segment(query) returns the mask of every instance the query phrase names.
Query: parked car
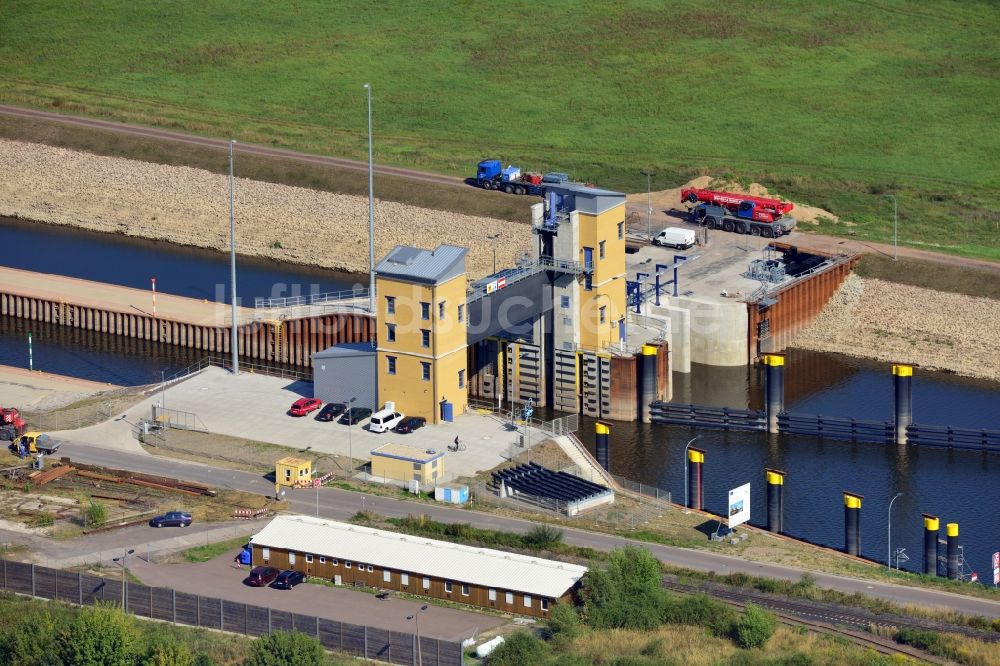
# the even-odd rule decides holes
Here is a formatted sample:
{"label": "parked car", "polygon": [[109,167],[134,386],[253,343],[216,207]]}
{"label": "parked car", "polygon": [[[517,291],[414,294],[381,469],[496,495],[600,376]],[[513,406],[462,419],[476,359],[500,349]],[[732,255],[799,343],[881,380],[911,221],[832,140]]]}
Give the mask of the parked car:
{"label": "parked car", "polygon": [[392,410],[384,409],[372,415],[368,427],[370,432],[383,433],[395,427],[399,422],[403,420],[404,415],[398,412]]}
{"label": "parked car", "polygon": [[251,570],[250,574],[246,581],[248,585],[256,587],[265,587],[274,581],[279,574],[279,570],[273,567],[267,566],[258,566]]}
{"label": "parked car", "polygon": [[290,589],[296,585],[305,581],[307,576],[301,572],[293,570],[286,570],[278,574],[272,585],[274,588],[281,589]]}
{"label": "parked car", "polygon": [[345,404],[341,403],[328,403],[318,413],[315,418],[319,421],[333,421],[342,414],[347,408]]}
{"label": "parked car", "polygon": [[317,409],[322,405],[322,401],[316,398],[301,398],[293,403],[288,412],[289,415],[298,417],[306,415]]}
{"label": "parked car", "polygon": [[426,420],[424,417],[414,416],[404,417],[393,429],[393,432],[400,434],[405,434],[410,433],[422,427],[426,424]]}
{"label": "parked car", "polygon": [[166,526],[185,527],[190,526],[192,522],[192,517],[190,513],[177,511],[173,511],[154,517],[149,521],[149,525],[158,528]]}
{"label": "parked car", "polygon": [[356,407],[348,410],[342,415],[338,421],[338,423],[346,425],[349,424],[357,425],[361,421],[367,418],[372,414],[372,410],[368,408],[362,408]]}

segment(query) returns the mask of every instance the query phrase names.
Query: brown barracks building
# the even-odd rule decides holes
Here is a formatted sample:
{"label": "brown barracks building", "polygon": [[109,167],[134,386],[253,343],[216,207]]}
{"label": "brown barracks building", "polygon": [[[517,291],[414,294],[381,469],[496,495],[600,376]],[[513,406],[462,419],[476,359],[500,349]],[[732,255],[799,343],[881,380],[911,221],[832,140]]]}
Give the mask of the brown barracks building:
{"label": "brown barracks building", "polygon": [[587,569],[582,566],[489,549],[462,545],[301,515],[283,515],[275,518],[251,540],[253,565],[297,570],[312,576],[328,579],[339,585],[361,585],[442,599],[534,617],[547,617],[556,601],[569,601]]}

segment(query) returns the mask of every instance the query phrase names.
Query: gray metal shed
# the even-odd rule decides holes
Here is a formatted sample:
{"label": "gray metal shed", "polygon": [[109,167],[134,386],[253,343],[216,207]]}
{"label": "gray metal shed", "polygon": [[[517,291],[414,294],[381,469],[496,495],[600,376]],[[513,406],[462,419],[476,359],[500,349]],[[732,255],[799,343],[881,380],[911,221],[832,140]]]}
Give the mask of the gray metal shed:
{"label": "gray metal shed", "polygon": [[314,380],[314,396],[325,402],[346,402],[352,397],[358,398],[353,406],[370,408],[374,411],[378,409],[377,374],[377,363],[376,348],[370,343],[342,343],[312,355],[312,364]]}

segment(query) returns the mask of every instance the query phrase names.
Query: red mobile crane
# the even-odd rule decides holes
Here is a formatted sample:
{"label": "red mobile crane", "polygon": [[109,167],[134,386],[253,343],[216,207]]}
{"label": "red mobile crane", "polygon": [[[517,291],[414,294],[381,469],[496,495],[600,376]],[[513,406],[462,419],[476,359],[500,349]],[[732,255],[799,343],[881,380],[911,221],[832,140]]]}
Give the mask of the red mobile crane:
{"label": "red mobile crane", "polygon": [[18,409],[14,408],[4,408],[0,407],[0,440],[6,440],[13,441],[25,433],[26,423],[21,417]]}
{"label": "red mobile crane", "polygon": [[693,203],[701,202],[718,205],[735,212],[738,217],[754,221],[771,223],[787,214],[794,208],[794,204],[773,198],[757,197],[742,194],[694,188],[686,188],[681,191],[681,201]]}

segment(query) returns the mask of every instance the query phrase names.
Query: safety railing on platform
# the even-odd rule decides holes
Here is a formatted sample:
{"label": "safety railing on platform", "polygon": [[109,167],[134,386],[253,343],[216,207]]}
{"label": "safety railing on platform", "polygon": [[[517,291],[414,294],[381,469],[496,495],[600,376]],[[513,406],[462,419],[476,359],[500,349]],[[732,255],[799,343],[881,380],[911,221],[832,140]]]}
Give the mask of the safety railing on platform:
{"label": "safety railing on platform", "polygon": [[[245,372],[305,381],[312,381],[312,376],[309,372],[280,367],[248,362],[241,360],[239,364],[241,372]],[[170,383],[187,377],[211,366],[219,367],[228,370],[232,370],[232,358],[210,355],[165,378],[165,383],[169,385]]]}
{"label": "safety railing on platform", "polygon": [[369,298],[369,288],[359,288],[354,289],[297,296],[270,298],[255,298],[254,307],[258,309],[276,309],[333,303],[341,301]]}

